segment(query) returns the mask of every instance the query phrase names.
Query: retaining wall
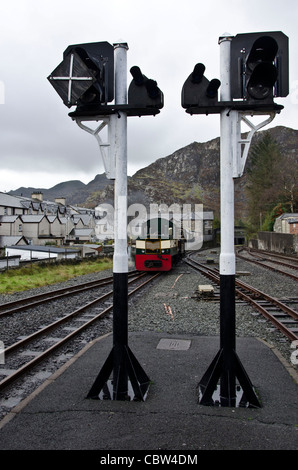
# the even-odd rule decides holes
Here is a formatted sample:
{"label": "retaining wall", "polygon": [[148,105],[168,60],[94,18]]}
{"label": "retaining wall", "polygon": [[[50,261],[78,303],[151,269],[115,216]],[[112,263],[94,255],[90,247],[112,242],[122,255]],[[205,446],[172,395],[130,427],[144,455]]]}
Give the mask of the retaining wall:
{"label": "retaining wall", "polygon": [[249,245],[250,247],[279,253],[285,253],[287,254],[298,253],[298,235],[281,233],[275,232],[258,232],[258,239],[250,240]]}

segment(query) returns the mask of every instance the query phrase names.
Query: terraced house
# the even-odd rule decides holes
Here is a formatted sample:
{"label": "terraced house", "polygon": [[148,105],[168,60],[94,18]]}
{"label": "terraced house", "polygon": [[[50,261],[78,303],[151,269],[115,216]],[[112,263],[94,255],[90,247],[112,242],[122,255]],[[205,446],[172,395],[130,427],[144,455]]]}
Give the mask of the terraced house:
{"label": "terraced house", "polygon": [[27,198],[20,196],[14,196],[0,192],[0,248],[17,245],[24,245],[28,244],[42,246],[50,243],[57,245],[91,242],[95,240],[95,214],[93,210],[74,206],[69,206],[65,205],[65,200],[60,198],[54,201],[47,201],[43,200],[42,193],[33,193],[31,198]]}

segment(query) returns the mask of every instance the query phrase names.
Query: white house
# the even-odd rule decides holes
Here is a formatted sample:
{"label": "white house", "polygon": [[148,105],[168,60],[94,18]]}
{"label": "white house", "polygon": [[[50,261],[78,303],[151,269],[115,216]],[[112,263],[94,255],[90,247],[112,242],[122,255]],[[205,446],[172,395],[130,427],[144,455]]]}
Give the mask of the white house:
{"label": "white house", "polygon": [[[54,201],[44,201],[42,193],[37,192],[32,194],[32,198],[26,198],[22,196],[14,196],[0,192],[0,247],[11,246],[16,243],[39,245],[44,245],[49,242],[59,245],[66,243],[76,243],[94,240],[95,214],[95,210],[64,205],[66,200],[60,197]],[[14,237],[9,240],[3,237]],[[75,227],[76,232],[72,232]]]}
{"label": "white house", "polygon": [[277,218],[276,219],[274,225],[274,229],[273,227],[274,232],[293,234],[298,234],[298,213],[283,213],[282,215]]}
{"label": "white house", "polygon": [[20,261],[28,261],[36,259],[43,259],[47,260],[52,259],[60,260],[67,259],[74,259],[80,256],[80,250],[71,247],[63,248],[56,247],[50,246],[29,245],[25,246],[9,246],[5,248],[5,255],[10,257],[11,256],[20,256]]}

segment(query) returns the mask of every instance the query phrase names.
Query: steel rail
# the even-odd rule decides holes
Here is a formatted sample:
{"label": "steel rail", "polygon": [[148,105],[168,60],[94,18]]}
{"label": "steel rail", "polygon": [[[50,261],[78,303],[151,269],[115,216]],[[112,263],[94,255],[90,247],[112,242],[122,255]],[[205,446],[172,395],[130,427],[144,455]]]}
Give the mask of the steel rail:
{"label": "steel rail", "polygon": [[[4,303],[0,305],[0,317],[4,316],[38,306],[38,305],[65,297],[71,295],[89,290],[94,288],[103,286],[111,284],[113,281],[113,276],[109,276],[98,280],[79,284],[79,285],[62,288],[53,290],[14,301]],[[136,271],[129,272],[129,276],[135,275],[138,272]]]}
{"label": "steel rail", "polygon": [[[235,281],[235,291],[236,295],[253,305],[259,312],[269,320],[292,341],[298,340],[298,336],[294,332],[289,329],[265,308],[258,303],[258,301],[252,298],[251,294],[258,297],[263,297],[266,301],[270,302],[292,317],[296,322],[298,319],[298,313],[277,299],[237,279]],[[185,259],[186,263],[198,270],[205,276],[219,284],[220,280],[219,273],[213,269],[207,268],[194,260]],[[244,293],[241,289],[245,289],[248,293]]]}
{"label": "steel rail", "polygon": [[298,270],[298,264],[294,265],[295,264],[289,264],[289,262],[281,261],[279,260],[281,259],[272,259],[269,254],[265,254],[263,255],[259,253],[256,253],[249,251],[249,254],[254,257],[257,258],[260,262],[267,263],[265,262],[271,263],[289,268],[294,270]]}
{"label": "steel rail", "polygon": [[298,257],[296,256],[291,256],[283,255],[279,253],[270,252],[262,250],[260,250],[252,248],[247,248],[247,250],[248,252],[253,254],[255,253],[260,255],[260,256],[264,255],[265,256],[269,256],[274,258],[281,259],[288,261],[291,261],[297,264],[298,266]]}
{"label": "steel rail", "polygon": [[267,301],[272,303],[284,311],[293,318],[293,319],[298,320],[298,313],[290,307],[277,299],[277,298],[271,296],[258,289],[255,288],[239,280],[234,281],[238,287],[245,289],[258,297],[259,296],[263,297]]}
{"label": "steel rail", "polygon": [[[236,289],[237,295],[251,304],[265,317],[272,323],[284,334],[292,341],[298,340],[298,336],[281,322],[264,307],[257,302],[256,300],[252,299],[250,295],[246,295],[248,294],[242,292],[238,289]],[[295,311],[296,315],[296,319],[297,318],[297,314]]]}
{"label": "steel rail", "polygon": [[[235,255],[239,258],[251,263],[262,266],[263,267],[287,276],[293,279],[298,281],[298,276],[296,276],[296,275],[277,268],[275,267],[264,264],[264,262],[251,259],[239,254],[239,252]],[[286,266],[291,269],[295,269],[297,268],[289,265]],[[266,262],[270,262],[274,263],[274,261],[272,260],[266,260]]]}
{"label": "steel rail", "polygon": [[[65,337],[60,340],[49,348],[21,367],[16,371],[4,379],[0,383],[0,391],[1,391],[16,380],[25,373],[30,370],[57,350],[80,333],[86,329],[92,324],[97,321],[113,309],[113,305],[111,305],[91,319],[69,334]],[[157,277],[162,274],[159,272],[128,293],[128,297],[132,295],[143,287]],[[97,299],[84,306],[84,310],[95,304],[100,299]],[[134,279],[130,283],[134,282],[138,279]],[[148,273],[141,273],[144,275]]]}
{"label": "steel rail", "polygon": [[[9,346],[4,350],[4,354],[6,355],[14,351],[20,347],[25,345],[33,340],[37,339],[42,336],[46,333],[68,321],[75,317],[86,310],[99,302],[100,302],[113,295],[113,289],[101,296],[78,308],[78,309],[48,325],[27,336],[19,341]],[[129,284],[130,284],[138,280],[146,274],[144,272],[136,278],[130,281]]]}

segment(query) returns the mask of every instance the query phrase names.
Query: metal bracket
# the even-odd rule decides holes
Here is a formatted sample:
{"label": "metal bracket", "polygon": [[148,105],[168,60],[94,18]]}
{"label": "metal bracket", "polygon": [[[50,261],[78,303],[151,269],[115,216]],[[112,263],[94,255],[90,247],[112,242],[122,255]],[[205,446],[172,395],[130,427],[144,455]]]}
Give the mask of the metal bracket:
{"label": "metal bracket", "polygon": [[[243,174],[251,142],[254,134],[257,131],[271,122],[274,118],[276,114],[276,111],[271,112],[268,118],[264,121],[256,125],[255,125],[245,116],[250,115],[250,116],[268,114],[268,112],[241,111],[231,110],[229,113],[231,117],[232,146],[233,166],[233,178],[240,178]],[[251,128],[246,138],[241,138],[241,123],[243,121]]]}
{"label": "metal bracket", "polygon": [[[86,118],[81,118],[77,117],[75,120],[78,126],[95,137],[99,145],[100,150],[103,162],[106,175],[107,178],[113,180],[115,179],[115,152],[112,151],[112,145],[115,128],[114,125],[114,116],[105,116],[97,118],[96,117],[96,121],[102,121],[94,130],[81,122],[86,120]],[[103,141],[99,134],[108,125],[108,142],[103,142]]]}

